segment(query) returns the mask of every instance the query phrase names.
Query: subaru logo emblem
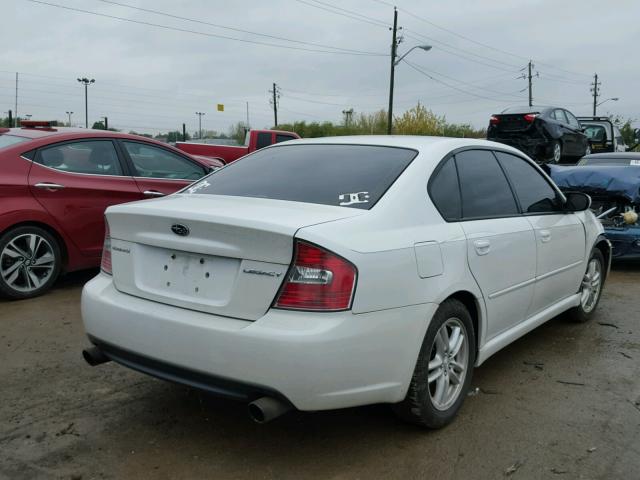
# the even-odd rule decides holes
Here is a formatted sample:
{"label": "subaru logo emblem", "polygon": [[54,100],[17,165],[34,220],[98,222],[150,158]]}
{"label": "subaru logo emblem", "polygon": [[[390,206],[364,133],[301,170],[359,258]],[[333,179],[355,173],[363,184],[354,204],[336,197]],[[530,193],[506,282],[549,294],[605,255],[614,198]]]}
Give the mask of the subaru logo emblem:
{"label": "subaru logo emblem", "polygon": [[182,224],[174,224],[171,226],[171,230],[177,235],[182,236],[188,236],[190,232],[190,229],[186,226]]}

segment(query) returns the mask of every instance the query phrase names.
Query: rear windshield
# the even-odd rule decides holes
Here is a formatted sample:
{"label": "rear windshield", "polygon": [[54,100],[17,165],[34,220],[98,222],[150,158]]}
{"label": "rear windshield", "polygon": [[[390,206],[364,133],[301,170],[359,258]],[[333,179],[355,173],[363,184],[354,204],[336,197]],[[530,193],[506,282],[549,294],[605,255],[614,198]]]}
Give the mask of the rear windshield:
{"label": "rear windshield", "polygon": [[261,150],[221,169],[189,187],[183,193],[222,195],[263,198],[366,209],[370,209],[381,197],[417,155],[416,151],[403,148],[356,145],[287,145]]}
{"label": "rear windshield", "polygon": [[540,112],[547,107],[525,106],[516,106],[514,107],[508,107],[500,113],[505,114],[520,114],[533,113]]}
{"label": "rear windshield", "polygon": [[13,145],[18,143],[23,142],[30,140],[29,138],[21,137],[12,135],[8,135],[4,134],[5,135],[0,135],[0,149]]}
{"label": "rear windshield", "polygon": [[626,157],[583,157],[577,165],[640,165],[640,155],[637,159]]}

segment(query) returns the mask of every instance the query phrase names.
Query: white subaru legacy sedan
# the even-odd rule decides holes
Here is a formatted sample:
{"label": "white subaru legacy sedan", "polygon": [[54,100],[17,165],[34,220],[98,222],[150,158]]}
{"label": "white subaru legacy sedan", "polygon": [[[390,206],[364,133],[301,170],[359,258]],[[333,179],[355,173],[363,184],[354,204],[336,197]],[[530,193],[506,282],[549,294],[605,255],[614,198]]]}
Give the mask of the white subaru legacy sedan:
{"label": "white subaru legacy sedan", "polygon": [[611,248],[590,208],[590,198],[582,193],[563,193],[535,163],[514,148],[481,140],[420,137],[362,137],[295,140],[259,150],[168,197],[110,207],[105,214],[108,225],[100,274],[84,287],[81,310],[91,346],[82,352],[92,366],[110,360],[151,375],[247,402],[254,420],[265,423],[292,408],[307,411],[330,409],[389,402],[402,419],[435,429],[450,422],[462,405],[471,382],[473,369],[503,347],[565,310],[576,321],[587,321],[596,308],[610,264]]}

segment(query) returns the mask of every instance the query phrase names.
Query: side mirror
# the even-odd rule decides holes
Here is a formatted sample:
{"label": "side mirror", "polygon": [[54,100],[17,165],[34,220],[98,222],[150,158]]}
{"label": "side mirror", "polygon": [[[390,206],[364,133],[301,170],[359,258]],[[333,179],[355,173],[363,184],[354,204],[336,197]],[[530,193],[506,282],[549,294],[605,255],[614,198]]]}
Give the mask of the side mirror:
{"label": "side mirror", "polygon": [[566,192],[565,195],[566,201],[564,205],[565,210],[572,212],[584,211],[590,208],[591,204],[591,197],[585,193],[579,192]]}

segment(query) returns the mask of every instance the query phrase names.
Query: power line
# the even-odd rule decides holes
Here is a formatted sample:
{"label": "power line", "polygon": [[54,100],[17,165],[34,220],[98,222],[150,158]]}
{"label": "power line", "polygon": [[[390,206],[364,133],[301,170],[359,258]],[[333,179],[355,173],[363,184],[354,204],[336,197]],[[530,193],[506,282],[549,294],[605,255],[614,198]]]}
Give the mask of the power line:
{"label": "power line", "polygon": [[371,52],[365,52],[358,50],[351,49],[298,40],[278,36],[274,35],[261,33],[223,25],[181,16],[152,9],[144,8],[109,0],[97,0],[103,3],[114,5],[135,10],[190,22],[210,26],[217,28],[268,38],[294,43],[336,50],[353,53],[370,53],[375,54]]}
{"label": "power line", "polygon": [[283,45],[239,38],[222,35],[169,26],[145,21],[141,21],[77,8],[61,5],[40,0],[25,0],[30,2],[81,13],[112,19],[118,20],[130,23],[154,27],[169,30],[209,37],[230,40],[244,43],[260,45],[286,49],[319,53],[326,53],[363,56],[387,56],[384,54],[369,52],[359,52],[361,53],[333,50],[321,50],[287,45]]}

